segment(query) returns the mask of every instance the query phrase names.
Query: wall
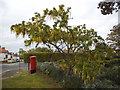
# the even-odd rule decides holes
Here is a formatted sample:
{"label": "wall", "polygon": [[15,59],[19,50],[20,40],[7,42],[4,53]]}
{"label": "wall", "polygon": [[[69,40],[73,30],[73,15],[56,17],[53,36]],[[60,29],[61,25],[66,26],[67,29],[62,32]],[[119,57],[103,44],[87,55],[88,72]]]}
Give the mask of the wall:
{"label": "wall", "polygon": [[3,61],[6,55],[5,53],[0,53],[0,61]]}

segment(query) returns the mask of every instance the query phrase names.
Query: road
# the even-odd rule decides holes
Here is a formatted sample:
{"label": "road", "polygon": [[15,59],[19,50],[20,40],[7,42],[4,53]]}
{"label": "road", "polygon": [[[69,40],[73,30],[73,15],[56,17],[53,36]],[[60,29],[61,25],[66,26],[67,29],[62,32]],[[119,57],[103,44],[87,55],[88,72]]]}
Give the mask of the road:
{"label": "road", "polygon": [[29,65],[25,64],[22,62],[19,63],[19,62],[15,63],[6,63],[2,64],[2,71],[1,69],[0,74],[2,74],[2,79],[7,78],[12,76],[17,72],[24,70],[27,70],[28,66]]}

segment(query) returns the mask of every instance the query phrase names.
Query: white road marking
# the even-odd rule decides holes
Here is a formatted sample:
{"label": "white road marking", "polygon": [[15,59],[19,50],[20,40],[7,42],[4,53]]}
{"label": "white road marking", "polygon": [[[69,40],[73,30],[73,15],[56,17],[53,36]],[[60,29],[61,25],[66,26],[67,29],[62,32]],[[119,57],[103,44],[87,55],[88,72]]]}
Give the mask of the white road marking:
{"label": "white road marking", "polygon": [[[18,65],[22,63],[25,63],[23,62],[19,62],[21,63],[17,62],[17,63],[5,63],[1,65],[9,65],[7,66],[14,65]],[[5,72],[0,72],[0,74],[2,74],[6,72],[14,70],[18,70],[18,68],[14,69],[10,69],[3,71]],[[21,69],[25,69],[25,67],[20,67]]]}
{"label": "white road marking", "polygon": [[12,70],[7,70],[1,73],[0,74],[2,74],[6,72],[10,71]]}
{"label": "white road marking", "polygon": [[1,74],[2,74],[9,71],[16,70],[18,69],[13,69],[11,70],[9,69],[5,71],[0,73]]}

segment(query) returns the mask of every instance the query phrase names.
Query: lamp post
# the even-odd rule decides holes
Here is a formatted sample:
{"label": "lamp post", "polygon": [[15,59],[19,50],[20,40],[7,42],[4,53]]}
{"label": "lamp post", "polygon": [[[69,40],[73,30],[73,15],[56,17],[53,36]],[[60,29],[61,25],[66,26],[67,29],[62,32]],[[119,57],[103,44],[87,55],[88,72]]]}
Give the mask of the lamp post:
{"label": "lamp post", "polygon": [[21,60],[20,56],[22,53],[20,52],[24,49],[20,48],[19,49],[19,73],[20,71],[20,58]]}

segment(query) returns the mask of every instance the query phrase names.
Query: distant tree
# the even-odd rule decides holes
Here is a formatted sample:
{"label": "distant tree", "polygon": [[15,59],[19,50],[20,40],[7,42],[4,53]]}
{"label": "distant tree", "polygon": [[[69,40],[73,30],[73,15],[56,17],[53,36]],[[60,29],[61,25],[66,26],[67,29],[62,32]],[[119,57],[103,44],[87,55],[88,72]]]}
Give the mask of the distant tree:
{"label": "distant tree", "polygon": [[105,43],[97,43],[96,47],[95,48],[96,51],[101,53],[98,53],[102,55],[100,56],[104,59],[107,58],[105,59],[109,59],[113,58],[113,54],[115,54],[114,51],[114,49],[113,49],[108,45]]}
{"label": "distant tree", "polygon": [[[110,42],[108,42],[112,48],[116,51],[117,56],[120,56],[120,24],[113,26],[113,29],[109,30],[111,31],[111,33],[107,35],[109,36],[105,39],[109,41]],[[99,7],[101,9],[101,13],[104,15],[111,14],[114,12],[112,11],[118,12],[120,8],[120,1],[118,0],[103,0],[105,1],[101,1],[98,5],[98,9]]]}
{"label": "distant tree", "polygon": [[21,48],[20,48],[18,52],[19,54],[17,55],[21,58],[19,59],[23,59],[23,54],[27,52]]}
{"label": "distant tree", "polygon": [[21,54],[25,53],[26,51],[22,49],[21,50],[20,49],[18,53]]}
{"label": "distant tree", "polygon": [[94,48],[97,49],[97,50],[102,52],[104,50],[108,47],[106,43],[97,43],[96,47]]}
{"label": "distant tree", "polygon": [[40,47],[36,47],[38,48],[34,48],[27,51],[30,52],[53,52],[53,51],[45,47],[40,48],[42,47]]}
{"label": "distant tree", "polygon": [[37,52],[51,52],[53,51],[45,47],[40,48],[42,47],[39,47],[34,50]]}
{"label": "distant tree", "polygon": [[29,53],[34,52],[35,49],[33,48],[31,49],[30,49],[26,52]]}
{"label": "distant tree", "polygon": [[18,53],[15,53],[14,56],[18,56]]}
{"label": "distant tree", "polygon": [[118,12],[118,11],[120,8],[120,1],[118,0],[103,0],[105,1],[101,1],[98,5],[98,8],[101,9],[101,13],[104,15],[111,14],[114,12],[112,11]]}
{"label": "distant tree", "polygon": [[108,42],[112,48],[116,51],[116,54],[120,56],[120,24],[113,26],[113,29],[109,30],[112,32],[109,34],[108,33],[108,37],[106,38],[108,41]]}

